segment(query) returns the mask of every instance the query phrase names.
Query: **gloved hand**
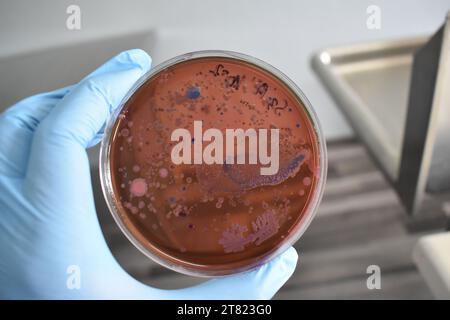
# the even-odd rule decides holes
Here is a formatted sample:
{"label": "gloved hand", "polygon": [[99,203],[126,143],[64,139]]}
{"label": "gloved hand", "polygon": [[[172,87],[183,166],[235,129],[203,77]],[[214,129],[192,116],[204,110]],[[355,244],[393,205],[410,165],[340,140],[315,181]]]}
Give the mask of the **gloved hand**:
{"label": "gloved hand", "polygon": [[[152,288],[137,281],[122,269],[112,255],[105,242],[96,214],[86,149],[99,141],[107,118],[137,79],[150,69],[151,58],[143,50],[131,50],[122,53],[109,61],[75,85],[51,92],[35,95],[16,104],[0,116],[0,298],[37,299],[209,299],[248,299],[271,298],[292,274],[298,261],[296,251],[292,248],[262,267],[246,273],[215,279],[190,288],[175,290],[164,290]],[[67,283],[73,272],[78,272],[80,288],[74,288]]]}

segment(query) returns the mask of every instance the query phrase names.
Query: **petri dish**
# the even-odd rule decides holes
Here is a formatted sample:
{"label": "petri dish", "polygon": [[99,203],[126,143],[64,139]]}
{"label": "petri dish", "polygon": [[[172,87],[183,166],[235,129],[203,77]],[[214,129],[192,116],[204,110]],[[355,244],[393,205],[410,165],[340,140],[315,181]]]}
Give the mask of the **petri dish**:
{"label": "petri dish", "polygon": [[134,245],[146,255],[167,268],[189,275],[211,277],[240,273],[262,265],[281,253],[298,240],[313,219],[321,199],[326,178],[327,164],[325,140],[315,113],[302,91],[284,74],[267,63],[247,55],[226,51],[202,51],[181,55],[165,62],[149,71],[136,83],[110,118],[106,126],[100,154],[100,172],[103,192],[112,215],[122,231]]}

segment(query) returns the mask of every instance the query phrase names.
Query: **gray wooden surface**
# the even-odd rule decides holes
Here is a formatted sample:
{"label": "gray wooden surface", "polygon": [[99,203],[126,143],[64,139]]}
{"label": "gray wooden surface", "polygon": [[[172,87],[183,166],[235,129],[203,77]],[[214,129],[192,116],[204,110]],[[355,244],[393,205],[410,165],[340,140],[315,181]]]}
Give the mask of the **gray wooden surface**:
{"label": "gray wooden surface", "polygon": [[[316,217],[308,230],[295,246],[300,256],[299,263],[293,276],[279,292],[274,299],[430,299],[432,295],[412,262],[411,251],[417,239],[420,235],[442,229],[446,222],[442,214],[440,202],[427,199],[422,217],[410,219],[403,209],[395,193],[371,161],[364,149],[359,143],[352,141],[330,143],[328,147],[329,163],[328,179],[323,201]],[[179,288],[197,283],[201,280],[176,273],[159,266],[144,256],[127,241],[115,224],[105,206],[99,187],[97,173],[93,173],[93,177],[99,216],[105,235],[112,251],[124,268],[139,280],[159,288]],[[366,285],[367,275],[366,270],[369,265],[378,265],[381,269],[381,290],[369,290]],[[450,199],[448,195],[441,195],[439,199]]]}

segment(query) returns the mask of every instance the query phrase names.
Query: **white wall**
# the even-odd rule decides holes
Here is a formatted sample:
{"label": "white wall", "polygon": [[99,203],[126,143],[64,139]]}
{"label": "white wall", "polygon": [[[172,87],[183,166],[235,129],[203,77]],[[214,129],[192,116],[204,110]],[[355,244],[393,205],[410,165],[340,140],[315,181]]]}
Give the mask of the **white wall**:
{"label": "white wall", "polygon": [[[167,1],[160,0],[148,1],[65,1],[2,1],[0,5],[0,62],[31,52],[92,40],[141,31],[149,32],[149,36],[137,44],[149,52],[157,63],[181,53],[203,49],[228,49],[250,54],[269,62],[290,76],[303,90],[317,111],[328,139],[347,137],[351,132],[338,109],[312,71],[309,64],[309,56],[322,47],[374,40],[426,34],[434,32],[443,21],[446,11],[450,9],[450,0],[393,0],[380,1],[348,0],[342,1],[332,0],[300,1],[276,0],[219,1],[215,0]],[[20,71],[21,77],[13,75],[16,68],[0,73],[0,93],[8,93],[10,101],[60,83],[54,78],[62,76],[61,84],[73,80],[62,67],[48,75],[49,79],[34,86],[30,79],[42,79],[42,75],[31,75],[24,78],[27,71],[39,72],[31,67]],[[81,8],[83,28],[79,31],[66,30],[66,9],[69,4],[78,4]],[[366,25],[366,7],[371,4],[378,5],[382,11],[382,30],[367,30]],[[91,66],[88,61],[75,61],[76,57],[68,51],[62,51],[67,56],[64,64],[69,66],[73,58],[72,77],[78,76],[77,71]],[[21,83],[28,84],[20,88]]]}

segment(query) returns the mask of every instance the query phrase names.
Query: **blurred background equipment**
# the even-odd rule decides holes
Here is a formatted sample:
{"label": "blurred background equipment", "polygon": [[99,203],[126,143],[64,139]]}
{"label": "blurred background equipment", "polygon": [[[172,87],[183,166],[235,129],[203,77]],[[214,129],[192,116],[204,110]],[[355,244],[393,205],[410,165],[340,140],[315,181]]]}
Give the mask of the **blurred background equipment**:
{"label": "blurred background equipment", "polygon": [[398,193],[404,205],[410,213],[418,213],[426,192],[438,195],[450,190],[450,94],[448,88],[450,84],[450,13],[445,23],[433,37],[394,40],[326,49],[314,55],[312,65],[337,102],[351,125],[374,159]]}
{"label": "blurred background equipment", "polygon": [[[449,221],[448,201],[450,193],[450,90],[450,12],[442,27],[430,38],[417,38],[398,41],[387,41],[355,46],[326,49],[313,56],[312,63],[314,68],[334,97],[374,160],[395,189],[408,212],[417,215],[429,215],[429,210],[422,210],[425,197],[432,198],[437,203],[442,203],[441,210],[435,210],[434,214],[443,215]],[[450,299],[450,232],[421,237],[414,250],[414,259],[436,298]]]}

